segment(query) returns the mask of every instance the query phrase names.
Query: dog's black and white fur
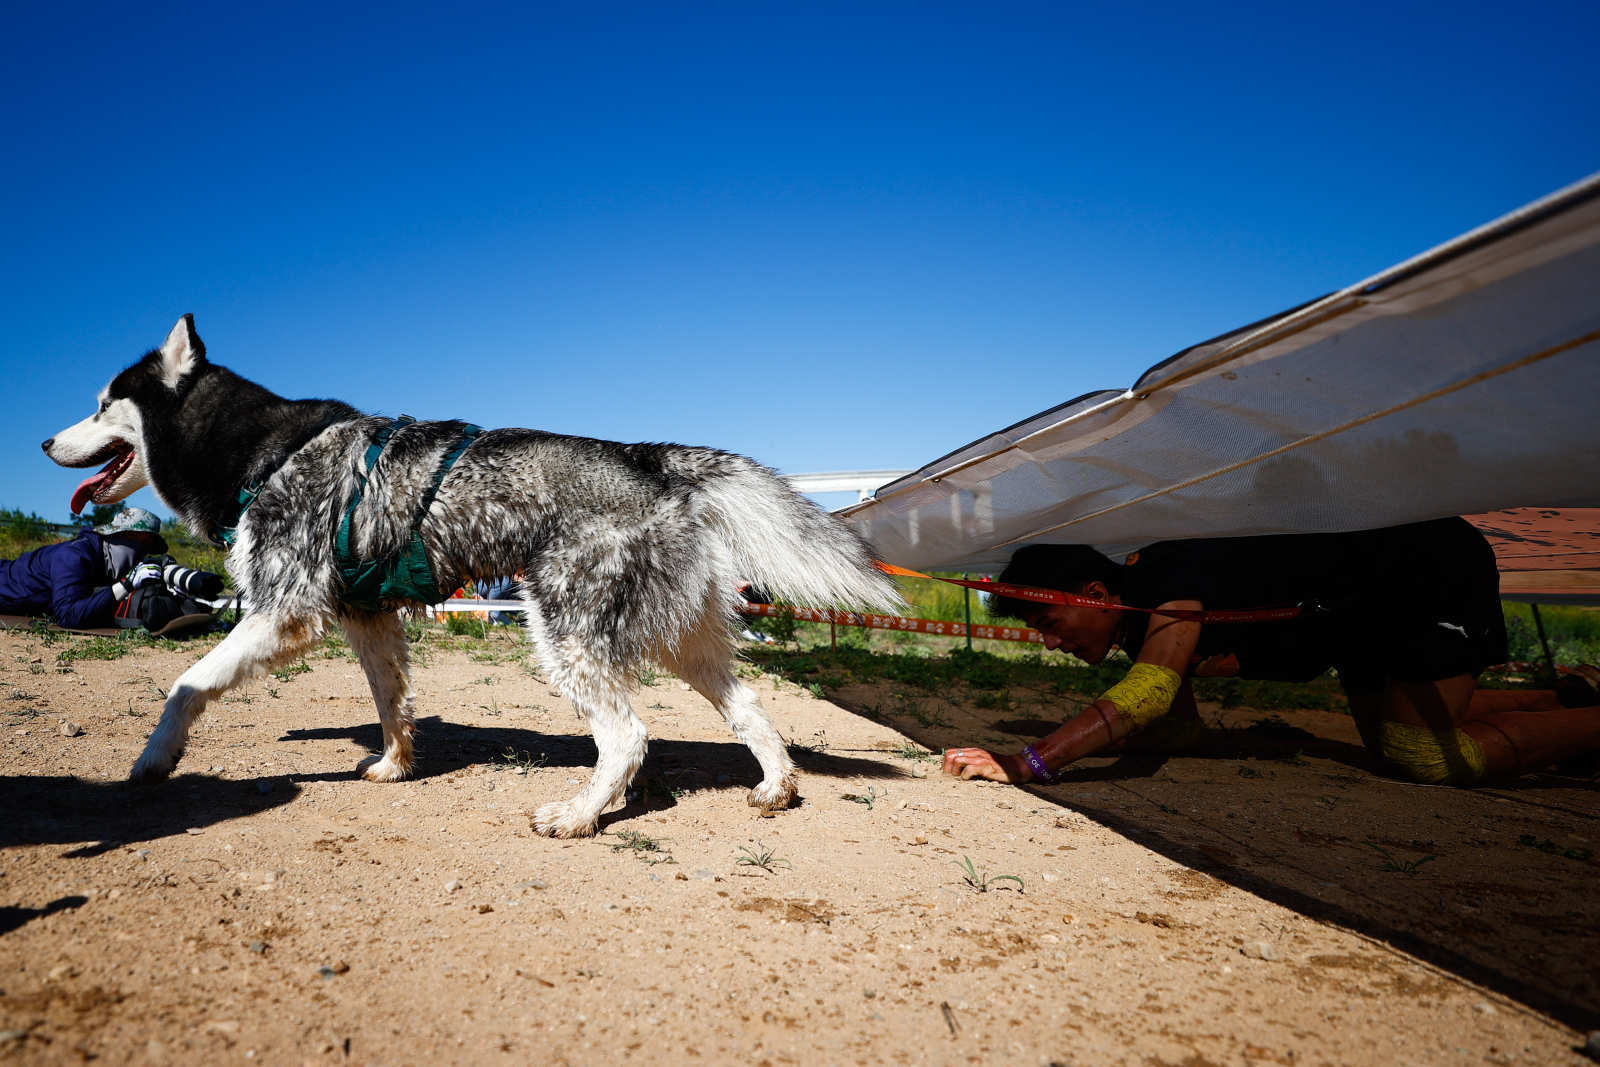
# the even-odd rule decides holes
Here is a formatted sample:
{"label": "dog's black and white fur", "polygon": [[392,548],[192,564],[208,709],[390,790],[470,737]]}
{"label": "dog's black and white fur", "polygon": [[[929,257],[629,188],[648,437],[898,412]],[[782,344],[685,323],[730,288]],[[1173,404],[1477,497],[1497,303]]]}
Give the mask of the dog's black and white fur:
{"label": "dog's black and white fur", "polygon": [[[730,624],[737,586],[748,580],[792,601],[894,611],[901,601],[859,537],[751,459],[711,449],[665,444],[624,444],[518,429],[483,431],[446,476],[419,529],[441,589],[470,580],[522,573],[528,634],[548,678],[588,721],[600,754],[590,782],[575,798],[539,808],[533,824],[543,834],[561,837],[592,835],[602,811],[620,799],[645,755],[646,731],[628,699],[640,669],[654,662],[679,675],[712,703],[759,761],[764,776],[748,799],[762,810],[787,807],[798,785],[784,744],[752,692],[733,672]],[[208,360],[188,314],[160,346],[117,375],[100,394],[98,412],[43,443],[45,453],[62,466],[85,467],[109,461],[74,497],[110,504],[148,483],[196,533],[211,535],[230,520],[241,488],[265,479],[258,498],[243,516],[227,566],[250,611],[227,637],[177,681],[131,777],[160,780],[175,770],[194,718],[221,692],[306,652],[333,623],[343,627],[369,681],[382,725],[384,751],[360,765],[370,781],[396,781],[411,772],[414,712],[405,634],[394,609],[371,613],[344,605],[332,551],[336,532],[374,436],[388,421],[332,400],[286,400]],[[424,421],[399,429],[376,465],[352,521],[351,546],[364,558],[378,559],[404,546],[418,502],[462,424]]]}

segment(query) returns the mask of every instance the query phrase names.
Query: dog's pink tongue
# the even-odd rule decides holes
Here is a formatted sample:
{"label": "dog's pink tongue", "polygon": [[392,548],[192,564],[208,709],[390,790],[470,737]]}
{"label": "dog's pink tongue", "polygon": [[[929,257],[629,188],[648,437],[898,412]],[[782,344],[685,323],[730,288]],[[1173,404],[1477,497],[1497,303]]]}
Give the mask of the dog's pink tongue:
{"label": "dog's pink tongue", "polygon": [[115,458],[102,469],[82,482],[73,493],[70,505],[70,512],[74,515],[81,514],[84,506],[89,500],[94,492],[104,483],[110,480],[109,476],[112,468],[116,466],[121,457]]}
{"label": "dog's pink tongue", "polygon": [[82,513],[83,509],[99,482],[103,481],[103,472],[92,476],[84,481],[75,491],[72,496],[70,506],[71,514],[78,515]]}

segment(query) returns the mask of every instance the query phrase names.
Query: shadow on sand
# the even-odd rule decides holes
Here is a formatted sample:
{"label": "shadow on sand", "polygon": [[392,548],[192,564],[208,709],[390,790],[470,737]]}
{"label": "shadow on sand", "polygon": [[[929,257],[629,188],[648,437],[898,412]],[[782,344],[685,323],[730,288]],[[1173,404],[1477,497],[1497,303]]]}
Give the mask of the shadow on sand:
{"label": "shadow on sand", "polygon": [[[1081,813],[1159,854],[1314,919],[1358,932],[1496,991],[1582,1031],[1600,1026],[1600,893],[1594,892],[1600,848],[1600,784],[1591,777],[1539,774],[1479,789],[1421,786],[1388,778],[1354,739],[1352,723],[1337,711],[1212,711],[1205,718],[1222,723],[1181,755],[1129,754],[1079,763],[1057,786],[1027,786],[1035,796]],[[932,725],[898,717],[892,725],[933,751],[969,743],[1013,752],[1058,724],[1040,719],[1005,719],[955,701],[940,708],[943,720]],[[877,697],[853,701],[832,698],[856,713],[869,714],[889,703]],[[1324,960],[1320,964],[1336,969],[1346,961]]]}
{"label": "shadow on sand", "polygon": [[[163,784],[91,781],[69,776],[0,776],[0,849],[55,844],[72,846],[63,858],[90,857],[242,818],[290,803],[300,794],[298,782],[356,780],[359,772],[353,767],[339,771],[226,779],[208,774],[180,773]],[[419,721],[417,778],[439,777],[470,766],[568,767],[582,772],[593,766],[597,750],[588,735],[545,734],[523,729],[460,725],[434,717]],[[706,742],[655,739],[625,807],[603,817],[602,826],[674,805],[681,791],[711,788],[747,789],[759,783],[759,769],[748,749],[736,742]],[[880,779],[905,777],[890,761],[794,747],[791,755],[809,776]],[[279,740],[347,739],[376,752],[381,748],[381,732],[375,724],[287,731]],[[64,896],[40,908],[0,907],[0,936],[40,917],[84,905],[86,896]]]}

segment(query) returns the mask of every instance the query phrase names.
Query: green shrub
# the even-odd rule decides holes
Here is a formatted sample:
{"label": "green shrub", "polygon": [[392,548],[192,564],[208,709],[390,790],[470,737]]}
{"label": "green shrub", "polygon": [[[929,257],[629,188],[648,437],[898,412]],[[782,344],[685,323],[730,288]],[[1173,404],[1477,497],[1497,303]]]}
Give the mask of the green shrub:
{"label": "green shrub", "polygon": [[459,636],[473,636],[487,638],[488,624],[487,620],[480,618],[473,612],[447,612],[445,616],[445,626],[448,633]]}
{"label": "green shrub", "polygon": [[[1600,609],[1561,605],[1540,605],[1539,614],[1554,659],[1559,666],[1600,662]],[[1507,631],[1509,660],[1542,663],[1544,656],[1530,606],[1525,604],[1503,603]]]}

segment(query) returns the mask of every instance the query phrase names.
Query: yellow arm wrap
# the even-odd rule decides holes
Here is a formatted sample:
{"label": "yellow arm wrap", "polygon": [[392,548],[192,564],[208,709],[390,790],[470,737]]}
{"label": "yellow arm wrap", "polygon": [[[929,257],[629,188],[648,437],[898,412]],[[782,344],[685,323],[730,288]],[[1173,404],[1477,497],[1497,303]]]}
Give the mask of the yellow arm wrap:
{"label": "yellow arm wrap", "polygon": [[1438,733],[1423,727],[1385,721],[1381,725],[1380,753],[1414,781],[1432,784],[1470,785],[1482,779],[1486,770],[1485,754],[1478,742],[1464,731],[1456,729],[1448,733]]}
{"label": "yellow arm wrap", "polygon": [[1112,701],[1122,714],[1141,728],[1163,715],[1169,710],[1182,683],[1180,675],[1169,668],[1155,664],[1135,663],[1124,679],[1101,695],[1100,699]]}

